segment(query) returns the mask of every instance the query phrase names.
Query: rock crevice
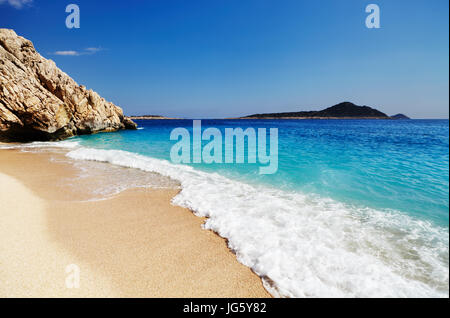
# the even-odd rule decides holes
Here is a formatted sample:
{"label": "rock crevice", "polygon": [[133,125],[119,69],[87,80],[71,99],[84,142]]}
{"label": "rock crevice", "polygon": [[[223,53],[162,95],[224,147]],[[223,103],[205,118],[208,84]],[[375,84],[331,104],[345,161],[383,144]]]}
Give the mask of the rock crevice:
{"label": "rock crevice", "polygon": [[121,129],[136,129],[136,124],[130,119],[124,116],[121,108],[107,101],[92,90],[88,90],[85,86],[79,85],[65,73],[58,68],[53,61],[43,58],[35,49],[31,41],[17,35],[13,30],[5,29],[0,29],[0,139],[25,141],[30,140],[57,140],[66,138],[74,135],[94,133],[104,131],[113,131]]}

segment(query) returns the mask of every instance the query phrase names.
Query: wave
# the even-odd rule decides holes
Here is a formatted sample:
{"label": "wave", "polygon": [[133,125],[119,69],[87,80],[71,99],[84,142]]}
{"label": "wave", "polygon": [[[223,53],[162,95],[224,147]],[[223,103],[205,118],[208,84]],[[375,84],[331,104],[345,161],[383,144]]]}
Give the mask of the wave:
{"label": "wave", "polygon": [[282,297],[449,297],[448,250],[449,230],[395,211],[384,211],[348,206],[330,199],[294,192],[288,192],[262,186],[255,186],[231,180],[216,173],[208,173],[183,165],[175,165],[169,162],[119,150],[105,150],[81,147],[68,152],[67,156],[73,159],[101,161],[121,166],[156,172],[177,180],[181,183],[182,190],[173,200],[173,204],[191,209],[196,215],[207,217],[203,228],[212,230],[228,240],[229,247],[236,254],[238,261],[249,267],[262,278],[264,286],[272,295]]}
{"label": "wave", "polygon": [[27,143],[18,143],[4,144],[0,144],[0,149],[20,149],[24,150],[28,149],[45,148],[66,148],[70,149],[75,148],[79,145],[79,141],[69,140],[65,140],[63,141],[43,141],[41,142],[39,141]]}

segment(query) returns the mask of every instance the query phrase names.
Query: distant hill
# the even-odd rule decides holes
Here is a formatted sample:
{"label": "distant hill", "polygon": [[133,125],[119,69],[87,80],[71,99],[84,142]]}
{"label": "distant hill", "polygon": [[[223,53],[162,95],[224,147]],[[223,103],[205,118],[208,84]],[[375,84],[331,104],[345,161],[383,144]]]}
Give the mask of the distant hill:
{"label": "distant hill", "polygon": [[136,115],[134,116],[129,116],[130,119],[138,119],[136,120],[143,119],[176,119],[174,118],[169,118],[164,116],[156,115]]}
{"label": "distant hill", "polygon": [[393,119],[410,119],[409,117],[403,114],[400,113],[392,116],[390,117]]}
{"label": "distant hill", "polygon": [[263,118],[272,119],[328,119],[332,118],[339,119],[353,118],[368,119],[390,119],[391,117],[376,109],[366,106],[359,106],[349,102],[343,102],[319,111],[307,111],[291,112],[275,113],[255,114],[243,117],[240,118],[245,119],[265,119]]}

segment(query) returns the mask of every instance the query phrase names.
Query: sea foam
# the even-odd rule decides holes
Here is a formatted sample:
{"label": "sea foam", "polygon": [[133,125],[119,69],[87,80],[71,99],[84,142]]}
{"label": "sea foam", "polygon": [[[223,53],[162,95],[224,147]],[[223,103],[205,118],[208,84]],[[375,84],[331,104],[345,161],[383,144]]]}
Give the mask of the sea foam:
{"label": "sea foam", "polygon": [[49,148],[66,148],[68,149],[75,148],[79,145],[79,141],[69,140],[65,140],[63,141],[38,141],[27,143],[18,143],[4,144],[0,144],[0,149],[19,149],[24,150],[28,149]]}
{"label": "sea foam", "polygon": [[191,209],[196,215],[207,217],[203,228],[212,230],[228,240],[229,248],[236,254],[238,261],[250,268],[261,277],[267,290],[275,296],[286,297],[449,297],[448,282],[448,229],[440,227],[395,211],[384,211],[348,206],[330,199],[296,192],[288,192],[263,186],[251,185],[229,179],[216,173],[208,173],[183,165],[175,165],[169,162],[119,150],[107,150],[79,147],[68,152],[67,156],[74,159],[107,162],[121,166],[156,172],[177,180],[181,183],[182,190],[173,200],[174,204]]}

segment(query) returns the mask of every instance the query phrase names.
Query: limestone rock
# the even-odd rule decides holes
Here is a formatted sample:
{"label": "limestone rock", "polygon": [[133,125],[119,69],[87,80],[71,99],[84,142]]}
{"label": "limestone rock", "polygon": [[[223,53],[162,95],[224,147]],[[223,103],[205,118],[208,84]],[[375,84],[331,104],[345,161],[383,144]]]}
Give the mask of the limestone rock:
{"label": "limestone rock", "polygon": [[75,135],[93,133],[103,131],[113,131],[121,129],[136,129],[137,125],[130,119],[124,116],[121,108],[101,97],[95,92],[77,84],[73,79],[59,69],[52,60],[45,59],[36,51],[31,41],[17,35],[13,30],[5,29],[0,29],[0,138],[12,140],[54,140],[63,139]]}

